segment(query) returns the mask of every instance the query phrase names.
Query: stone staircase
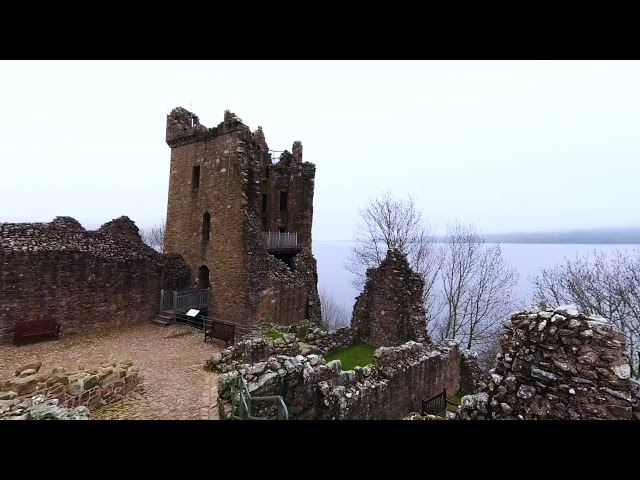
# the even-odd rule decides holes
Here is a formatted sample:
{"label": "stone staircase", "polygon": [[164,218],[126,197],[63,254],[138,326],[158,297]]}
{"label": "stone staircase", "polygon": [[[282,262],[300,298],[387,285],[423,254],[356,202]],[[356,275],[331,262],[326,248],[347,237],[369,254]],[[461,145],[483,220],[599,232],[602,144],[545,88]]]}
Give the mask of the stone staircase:
{"label": "stone staircase", "polygon": [[151,322],[160,326],[164,326],[165,327],[171,325],[173,322],[173,309],[166,309],[159,312],[151,321]]}

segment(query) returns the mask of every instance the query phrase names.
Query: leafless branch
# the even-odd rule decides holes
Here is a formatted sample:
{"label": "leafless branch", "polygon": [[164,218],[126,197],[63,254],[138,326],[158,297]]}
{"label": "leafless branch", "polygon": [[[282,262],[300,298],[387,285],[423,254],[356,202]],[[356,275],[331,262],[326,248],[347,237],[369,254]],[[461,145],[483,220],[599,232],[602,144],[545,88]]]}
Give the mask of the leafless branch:
{"label": "leafless branch", "polygon": [[328,331],[332,331],[342,326],[348,326],[350,323],[348,314],[345,308],[337,304],[333,296],[324,289],[321,289],[319,293],[322,318],[322,322],[326,327]]}
{"label": "leafless branch", "polygon": [[598,314],[608,319],[619,328],[626,338],[630,365],[637,376],[639,373],[637,357],[640,336],[640,248],[629,252],[617,250],[608,256],[602,252],[595,251],[570,259],[565,258],[563,262],[551,268],[542,270],[539,276],[534,276],[531,280],[534,286],[536,299],[554,305],[569,303],[574,304],[587,314]]}
{"label": "leafless branch", "polygon": [[141,236],[144,243],[145,243],[157,251],[161,253],[164,251],[164,242],[166,227],[165,219],[161,219],[160,221],[152,226],[141,231]]}
{"label": "leafless branch", "polygon": [[366,270],[379,266],[390,248],[395,248],[405,253],[410,264],[415,271],[421,274],[425,283],[423,294],[423,300],[428,322],[438,314],[442,307],[439,303],[435,292],[437,287],[436,281],[442,260],[442,254],[436,243],[435,229],[422,217],[422,212],[416,207],[416,198],[410,194],[406,199],[397,198],[387,191],[371,199],[359,212],[354,234],[354,244],[348,253],[344,268],[352,274],[352,284],[356,289],[361,290],[366,279]]}
{"label": "leafless branch", "polygon": [[440,271],[441,289],[446,309],[434,324],[434,334],[443,338],[456,338],[468,348],[480,349],[483,345],[492,341],[503,322],[516,305],[512,292],[518,280],[517,271],[502,259],[500,244],[487,245],[482,234],[472,225],[464,225],[456,222],[449,225],[443,247],[445,251],[443,267]]}

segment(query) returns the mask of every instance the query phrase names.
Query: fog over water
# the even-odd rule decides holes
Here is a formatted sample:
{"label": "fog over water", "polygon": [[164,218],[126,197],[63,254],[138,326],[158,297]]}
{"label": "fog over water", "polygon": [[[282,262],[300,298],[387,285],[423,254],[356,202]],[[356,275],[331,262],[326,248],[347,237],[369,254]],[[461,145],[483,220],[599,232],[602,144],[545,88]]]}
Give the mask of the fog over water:
{"label": "fog over water", "polygon": [[[519,275],[519,280],[514,292],[515,296],[524,303],[532,303],[533,293],[533,287],[529,277],[540,274],[541,269],[552,267],[557,264],[563,262],[565,257],[571,259],[596,251],[604,253],[608,255],[616,250],[630,251],[640,246],[636,244],[561,244],[517,243],[500,243],[502,255],[508,264],[516,269]],[[318,290],[328,292],[337,303],[345,308],[350,317],[356,297],[360,294],[350,283],[351,275],[343,266],[348,254],[352,242],[333,242],[313,241],[313,253],[317,261],[318,279]]]}

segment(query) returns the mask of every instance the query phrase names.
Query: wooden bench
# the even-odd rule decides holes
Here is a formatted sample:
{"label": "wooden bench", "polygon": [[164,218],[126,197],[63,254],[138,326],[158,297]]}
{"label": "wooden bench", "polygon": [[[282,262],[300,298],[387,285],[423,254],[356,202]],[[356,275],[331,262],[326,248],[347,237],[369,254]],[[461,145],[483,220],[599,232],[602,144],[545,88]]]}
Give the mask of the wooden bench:
{"label": "wooden bench", "polygon": [[229,342],[233,343],[235,336],[235,324],[225,322],[217,320],[212,320],[212,324],[204,329],[204,341],[206,342],[208,338],[216,338],[225,341],[225,348]]}
{"label": "wooden bench", "polygon": [[457,404],[448,400],[446,394],[446,389],[443,389],[443,391],[426,400],[422,399],[422,415],[431,415],[444,417],[447,409],[447,404],[457,406]]}
{"label": "wooden bench", "polygon": [[19,345],[25,338],[41,336],[51,336],[56,339],[59,338],[59,334],[61,326],[58,322],[50,318],[45,318],[43,319],[19,321],[15,324],[14,343]]}

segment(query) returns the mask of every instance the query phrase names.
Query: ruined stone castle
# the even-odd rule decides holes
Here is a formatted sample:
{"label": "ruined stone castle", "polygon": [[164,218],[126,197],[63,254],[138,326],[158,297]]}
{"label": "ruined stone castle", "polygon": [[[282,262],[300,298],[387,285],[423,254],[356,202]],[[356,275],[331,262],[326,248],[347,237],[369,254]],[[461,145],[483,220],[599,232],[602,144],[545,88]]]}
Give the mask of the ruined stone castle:
{"label": "ruined stone castle", "polygon": [[193,271],[193,284],[200,288],[211,288],[208,316],[236,323],[251,324],[266,322],[286,325],[298,323],[305,319],[320,320],[316,261],[312,254],[312,224],[315,164],[302,161],[302,143],[295,141],[291,151],[276,152],[269,149],[260,126],[254,133],[233,113],[226,111],[222,122],[213,128],[205,128],[194,113],[178,106],[167,116],[166,141],[171,149],[168,197],[164,251],[181,255]]}
{"label": "ruined stone castle", "polygon": [[253,324],[264,321],[276,324],[295,324],[304,320],[321,321],[316,262],[311,252],[311,236],[315,165],[302,160],[302,144],[295,141],[291,151],[270,151],[260,127],[253,133],[233,113],[225,112],[224,121],[214,128],[205,128],[194,114],[177,107],[167,117],[166,141],[171,148],[170,173],[164,254],[159,254],[143,243],[136,224],[124,216],[106,223],[95,231],[87,231],[72,217],[58,217],[49,223],[0,223],[0,342],[11,342],[17,321],[54,318],[62,324],[65,334],[109,324],[152,318],[158,311],[160,289],[179,290],[194,286],[212,289],[207,315],[236,323]]}

